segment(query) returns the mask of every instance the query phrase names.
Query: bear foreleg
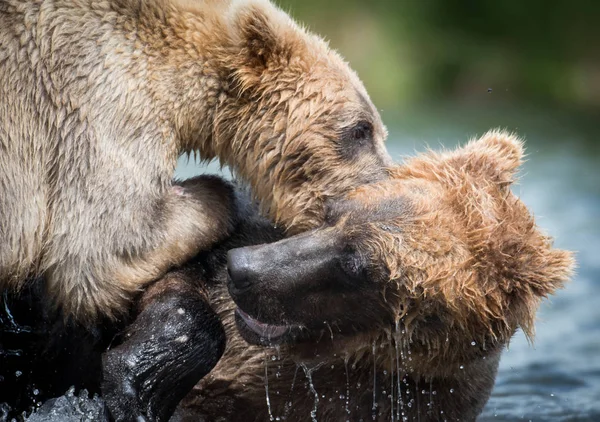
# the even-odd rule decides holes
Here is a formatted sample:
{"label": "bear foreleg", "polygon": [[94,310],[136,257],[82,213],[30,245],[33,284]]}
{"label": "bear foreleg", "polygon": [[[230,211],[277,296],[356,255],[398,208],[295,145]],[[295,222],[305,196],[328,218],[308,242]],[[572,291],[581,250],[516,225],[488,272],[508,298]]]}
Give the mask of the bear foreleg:
{"label": "bear foreleg", "polygon": [[141,311],[133,323],[129,326],[123,343],[105,353],[102,358],[104,378],[102,385],[102,394],[115,421],[168,421],[180,401],[202,377],[209,373],[217,363],[224,351],[226,338],[224,330],[216,313],[212,310],[200,288],[188,279],[182,271],[170,273],[149,288],[141,299]]}

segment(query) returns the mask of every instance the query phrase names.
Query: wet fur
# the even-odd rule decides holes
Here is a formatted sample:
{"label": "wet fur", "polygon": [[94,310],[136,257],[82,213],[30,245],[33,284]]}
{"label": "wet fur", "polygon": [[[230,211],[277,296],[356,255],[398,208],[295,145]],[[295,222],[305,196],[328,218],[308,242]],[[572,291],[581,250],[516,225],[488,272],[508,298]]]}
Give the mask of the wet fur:
{"label": "wet fur", "polygon": [[[298,27],[287,15],[265,0],[214,1],[126,0],[1,0],[0,5],[0,182],[0,287],[19,291],[29,278],[44,275],[50,297],[70,317],[91,326],[104,316],[115,319],[124,313],[133,294],[148,283],[226,236],[230,227],[227,198],[185,182],[185,196],[171,186],[177,156],[198,151],[202,159],[218,158],[248,182],[270,216],[293,231],[319,225],[324,200],[340,196],[358,184],[384,177],[383,165],[389,160],[382,143],[386,132],[360,81],[344,61],[319,38]],[[343,141],[360,121],[367,121],[374,129],[348,146]]]}
{"label": "wet fur", "polygon": [[[501,353],[519,327],[532,338],[534,317],[540,301],[568,281],[574,264],[571,253],[552,248],[552,241],[537,228],[530,212],[509,189],[524,155],[521,141],[511,134],[493,131],[455,151],[419,155],[394,169],[391,180],[359,188],[339,205],[339,216],[305,238],[344,239],[368,264],[369,284],[375,295],[365,294],[362,306],[344,308],[358,287],[337,287],[329,294],[327,277],[323,277],[321,289],[328,298],[325,309],[304,297],[285,295],[285,283],[280,291],[258,284],[239,291],[229,282],[235,303],[264,322],[306,325],[308,332],[273,350],[247,345],[241,337],[233,313],[235,306],[220,287],[215,289],[209,299],[221,316],[228,336],[227,350],[215,369],[197,385],[180,407],[180,420],[203,420],[262,421],[271,419],[264,392],[267,382],[272,416],[285,416],[287,420],[308,420],[313,413],[317,420],[388,420],[404,416],[411,420],[474,420],[483,408],[492,390]],[[285,264],[273,252],[273,269],[283,268],[279,280],[285,280]],[[364,315],[369,315],[370,327],[359,322]],[[280,242],[251,249],[276,248]],[[293,277],[289,289],[304,280]],[[347,385],[349,389],[349,416],[346,411]],[[322,315],[336,315],[340,315],[336,321]],[[228,277],[221,272],[222,284]]]}
{"label": "wet fur", "polygon": [[[474,420],[484,406],[492,390],[501,353],[519,327],[531,336],[533,319],[540,300],[564,285],[574,264],[570,253],[552,248],[551,240],[539,231],[526,207],[508,189],[522,159],[522,144],[515,136],[494,131],[456,151],[421,155],[396,168],[392,180],[359,188],[345,200],[336,203],[325,225],[314,232],[347,239],[372,263],[370,282],[374,295],[364,295],[362,307],[344,308],[344,298],[328,296],[329,307],[343,315],[336,324],[324,323],[317,308],[305,307],[298,297],[280,299],[288,308],[299,308],[298,318],[321,324],[320,328],[305,329],[297,342],[282,345],[276,349],[250,345],[241,337],[234,315],[236,306],[227,290],[226,253],[232,248],[279,241],[285,234],[260,216],[254,208],[236,196],[236,227],[231,237],[157,283],[141,300],[140,312],[155,316],[167,298],[172,304],[166,320],[176,318],[181,298],[206,297],[214,313],[218,314],[227,337],[227,346],[217,366],[195,386],[178,408],[174,420],[199,420],[264,421],[270,418],[265,393],[267,379],[272,416],[301,421],[309,419],[318,393],[315,417],[321,420],[372,420],[390,420],[392,414],[412,420]],[[113,386],[138,380],[161,378],[166,362],[175,374],[194,372],[197,362],[204,362],[204,371],[220,358],[221,347],[205,348],[223,340],[221,330],[203,331],[201,335],[214,335],[210,342],[186,343],[201,353],[201,360],[179,359],[183,343],[172,340],[195,332],[205,324],[167,324],[167,335],[151,345],[143,340],[166,329],[152,317],[126,331],[125,341],[104,356],[106,361],[126,362],[130,358],[146,360],[151,368],[149,377],[141,365],[125,371],[122,366],[105,366],[105,379]],[[259,310],[257,317],[274,318],[271,307],[262,307],[265,292],[251,300]],[[171,379],[174,396],[185,394],[185,389]],[[367,314],[371,325],[353,324]],[[167,410],[176,401],[167,402]]]}

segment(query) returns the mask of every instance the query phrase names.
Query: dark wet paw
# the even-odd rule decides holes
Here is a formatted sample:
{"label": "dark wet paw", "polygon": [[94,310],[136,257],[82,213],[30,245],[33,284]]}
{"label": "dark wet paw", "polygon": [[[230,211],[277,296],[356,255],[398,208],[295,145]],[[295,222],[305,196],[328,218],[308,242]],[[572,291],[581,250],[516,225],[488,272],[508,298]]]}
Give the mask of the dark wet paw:
{"label": "dark wet paw", "polygon": [[105,353],[102,360],[104,377],[102,391],[114,421],[168,421],[180,401],[202,377],[209,373],[219,360],[225,348],[225,332],[218,317],[202,297],[188,293],[174,292],[157,298],[144,309],[129,328],[129,335],[123,343]]}
{"label": "dark wet paw", "polygon": [[132,382],[133,378],[133,374],[118,350],[111,350],[103,355],[103,368],[104,376],[102,387],[103,397],[110,414],[112,420],[117,422],[134,421],[144,422],[148,420],[146,416],[144,407],[139,398],[139,392]]}

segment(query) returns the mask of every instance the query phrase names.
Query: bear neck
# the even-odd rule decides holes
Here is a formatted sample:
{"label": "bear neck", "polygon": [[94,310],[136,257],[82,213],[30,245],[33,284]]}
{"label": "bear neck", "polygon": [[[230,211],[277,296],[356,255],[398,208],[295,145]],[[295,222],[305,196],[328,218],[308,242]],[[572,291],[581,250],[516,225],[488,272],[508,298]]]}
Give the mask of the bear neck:
{"label": "bear neck", "polygon": [[[298,216],[306,206],[305,202],[297,201],[297,207],[284,207],[276,197],[277,174],[272,174],[275,162],[268,162],[266,151],[272,151],[269,155],[278,160],[281,152],[274,149],[282,143],[273,127],[261,123],[259,101],[240,94],[232,79],[232,74],[236,72],[236,65],[231,63],[233,57],[239,56],[239,47],[233,45],[225,30],[219,31],[217,27],[224,24],[222,17],[191,13],[178,14],[165,5],[165,16],[143,15],[136,35],[147,47],[143,68],[148,69],[149,78],[157,82],[154,92],[154,106],[175,131],[180,153],[199,153],[201,160],[219,159],[221,164],[228,165],[236,176],[249,183],[265,211],[277,219],[270,211],[275,203],[281,209],[290,209],[289,214]],[[285,126],[285,118],[277,119],[280,133]],[[277,94],[267,91],[265,98]]]}

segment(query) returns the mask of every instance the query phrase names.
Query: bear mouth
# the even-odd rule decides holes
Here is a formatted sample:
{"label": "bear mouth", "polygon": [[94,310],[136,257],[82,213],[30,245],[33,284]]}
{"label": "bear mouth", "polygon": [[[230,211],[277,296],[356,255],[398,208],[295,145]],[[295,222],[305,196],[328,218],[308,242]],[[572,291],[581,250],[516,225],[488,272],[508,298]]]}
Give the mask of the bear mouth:
{"label": "bear mouth", "polygon": [[283,343],[288,336],[295,327],[288,325],[279,325],[263,323],[254,318],[242,310],[238,307],[235,312],[235,316],[236,324],[243,338],[248,342],[252,344],[265,345],[275,345]]}

